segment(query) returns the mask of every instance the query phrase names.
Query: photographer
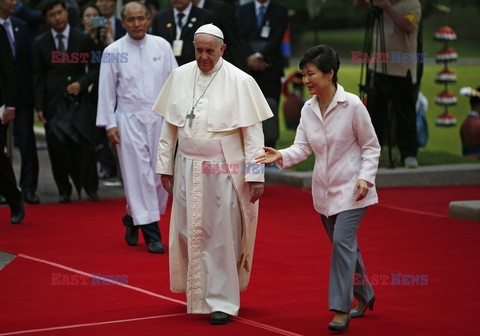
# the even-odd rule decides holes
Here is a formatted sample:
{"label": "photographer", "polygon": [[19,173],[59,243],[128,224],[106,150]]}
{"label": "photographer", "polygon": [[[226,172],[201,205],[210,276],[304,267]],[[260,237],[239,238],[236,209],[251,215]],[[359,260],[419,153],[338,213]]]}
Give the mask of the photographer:
{"label": "photographer", "polygon": [[[374,0],[370,2],[363,0],[354,0],[354,7],[362,9],[370,9],[372,5],[378,8],[383,14],[383,25],[385,48],[384,52],[388,53],[388,62],[386,66],[386,73],[384,73],[382,67],[375,64],[370,64],[369,80],[373,80],[373,92],[369,92],[367,108],[371,116],[374,127],[381,146],[390,135],[385,132],[387,128],[387,116],[389,105],[391,105],[394,123],[393,134],[391,135],[400,151],[402,161],[407,168],[418,168],[417,154],[416,109],[415,111],[417,72],[418,58],[411,56],[417,54],[417,43],[418,27],[421,16],[421,6],[419,0]],[[373,52],[380,52],[377,45]],[[378,41],[377,36],[373,39]]]}
{"label": "photographer", "polygon": [[103,50],[105,47],[114,42],[113,38],[107,32],[105,25],[105,21],[104,17],[100,16],[100,10],[94,4],[89,4],[84,7],[81,11],[80,18],[82,28],[85,33],[89,35],[94,42],[96,47],[98,47],[98,50]]}

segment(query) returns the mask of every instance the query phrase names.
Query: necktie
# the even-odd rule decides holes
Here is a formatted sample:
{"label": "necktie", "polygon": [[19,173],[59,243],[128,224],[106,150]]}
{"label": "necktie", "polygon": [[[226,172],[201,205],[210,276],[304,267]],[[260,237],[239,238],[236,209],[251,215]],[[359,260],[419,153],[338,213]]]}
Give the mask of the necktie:
{"label": "necktie", "polygon": [[9,29],[10,23],[9,21],[4,21],[4,23],[3,25],[6,31],[9,42],[12,52],[13,57],[15,60],[16,52],[15,47],[15,43],[14,38]]}
{"label": "necktie", "polygon": [[178,26],[179,30],[182,30],[183,26],[183,19],[185,15],[186,14],[180,13],[178,13],[177,16],[177,28]]}
{"label": "necktie", "polygon": [[66,52],[66,50],[65,46],[63,42],[63,34],[57,34],[57,37],[56,35],[58,42],[58,50],[64,52]]}
{"label": "necktie", "polygon": [[257,16],[257,24],[258,28],[261,28],[263,21],[265,13],[265,6],[263,5],[262,4],[259,8]]}

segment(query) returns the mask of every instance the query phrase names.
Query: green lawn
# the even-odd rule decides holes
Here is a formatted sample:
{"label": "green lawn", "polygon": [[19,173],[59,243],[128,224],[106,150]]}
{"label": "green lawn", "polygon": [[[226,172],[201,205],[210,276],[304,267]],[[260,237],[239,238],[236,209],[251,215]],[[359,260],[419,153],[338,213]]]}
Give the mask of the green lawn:
{"label": "green lawn", "polygon": [[[461,157],[461,144],[459,134],[459,129],[469,110],[468,98],[458,94],[459,89],[464,86],[476,86],[480,85],[480,67],[476,66],[461,66],[453,64],[450,69],[457,74],[458,82],[451,86],[451,91],[457,94],[458,104],[450,109],[457,117],[457,125],[453,127],[439,127],[435,125],[435,121],[438,115],[443,111],[443,107],[435,105],[434,100],[435,95],[442,91],[443,87],[435,83],[434,79],[437,72],[442,69],[441,65],[426,65],[424,72],[424,76],[422,82],[422,91],[429,101],[429,108],[427,112],[427,117],[430,136],[426,148],[420,149],[418,159],[420,165],[428,165],[467,162],[477,162]],[[339,82],[346,90],[358,95],[358,85],[360,73],[360,66],[348,64],[349,65],[342,65],[339,72]],[[277,147],[282,148],[287,147],[293,143],[295,131],[286,129],[284,124],[283,113],[280,113],[280,119],[281,135]],[[295,169],[300,170],[311,170],[313,166],[313,158],[310,159],[298,165]],[[386,153],[382,153],[381,166],[386,166]],[[394,156],[398,163],[399,157],[398,151],[394,150]],[[296,69],[292,67],[287,70],[287,75]]]}

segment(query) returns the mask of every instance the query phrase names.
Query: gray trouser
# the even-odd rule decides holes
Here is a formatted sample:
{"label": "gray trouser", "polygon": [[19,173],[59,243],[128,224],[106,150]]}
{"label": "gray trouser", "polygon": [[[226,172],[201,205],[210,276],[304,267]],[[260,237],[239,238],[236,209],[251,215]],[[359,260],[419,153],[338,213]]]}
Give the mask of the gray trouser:
{"label": "gray trouser", "polygon": [[[347,313],[350,311],[354,294],[358,301],[369,302],[374,295],[373,289],[367,279],[363,262],[357,242],[356,234],[361,220],[367,208],[360,209],[348,210],[329,217],[321,215],[322,222],[329,238],[333,245],[330,268],[329,289],[329,310]],[[363,284],[354,285],[354,280],[360,278],[362,279]]]}

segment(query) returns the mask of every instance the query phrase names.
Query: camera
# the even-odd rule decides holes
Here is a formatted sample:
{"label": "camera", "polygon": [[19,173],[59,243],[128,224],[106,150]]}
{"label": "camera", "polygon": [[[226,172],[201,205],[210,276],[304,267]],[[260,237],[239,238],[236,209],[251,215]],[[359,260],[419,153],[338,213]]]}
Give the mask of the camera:
{"label": "camera", "polygon": [[97,28],[101,28],[105,27],[105,18],[103,16],[99,16],[97,17],[93,17],[90,22],[93,27]]}

